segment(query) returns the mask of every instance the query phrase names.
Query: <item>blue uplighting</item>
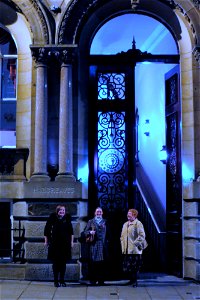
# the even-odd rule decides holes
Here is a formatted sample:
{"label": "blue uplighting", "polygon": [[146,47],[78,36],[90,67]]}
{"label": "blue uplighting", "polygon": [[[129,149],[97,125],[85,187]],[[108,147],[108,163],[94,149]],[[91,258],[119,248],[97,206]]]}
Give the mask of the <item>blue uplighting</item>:
{"label": "blue uplighting", "polygon": [[182,175],[183,181],[187,182],[192,181],[193,181],[193,173],[191,169],[189,169],[189,168],[184,162],[182,165]]}
{"label": "blue uplighting", "polygon": [[89,172],[88,168],[88,164],[85,164],[83,167],[78,169],[78,178],[81,182],[86,183],[88,182],[88,176]]}

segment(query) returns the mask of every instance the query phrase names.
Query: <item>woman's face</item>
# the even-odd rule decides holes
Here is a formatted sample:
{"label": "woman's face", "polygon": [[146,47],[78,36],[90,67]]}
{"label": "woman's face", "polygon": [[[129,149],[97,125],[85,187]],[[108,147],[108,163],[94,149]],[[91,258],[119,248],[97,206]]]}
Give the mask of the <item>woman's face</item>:
{"label": "woman's face", "polygon": [[65,207],[60,207],[59,212],[58,210],[58,215],[59,217],[63,217],[65,214]]}
{"label": "woman's face", "polygon": [[128,211],[127,216],[128,221],[132,221],[131,222],[135,220],[135,215],[133,215],[131,211]]}

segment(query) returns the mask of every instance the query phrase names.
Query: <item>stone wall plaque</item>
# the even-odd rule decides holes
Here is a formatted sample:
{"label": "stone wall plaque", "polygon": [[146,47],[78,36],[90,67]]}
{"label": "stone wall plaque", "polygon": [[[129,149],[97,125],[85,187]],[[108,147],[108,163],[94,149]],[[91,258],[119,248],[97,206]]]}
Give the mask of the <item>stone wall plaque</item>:
{"label": "stone wall plaque", "polygon": [[77,181],[78,182],[64,182],[54,181],[50,182],[40,181],[42,182],[36,181],[31,181],[29,182],[24,182],[24,198],[37,198],[41,199],[50,198],[56,199],[60,198],[71,199],[81,199],[82,197],[82,186],[81,182]]}

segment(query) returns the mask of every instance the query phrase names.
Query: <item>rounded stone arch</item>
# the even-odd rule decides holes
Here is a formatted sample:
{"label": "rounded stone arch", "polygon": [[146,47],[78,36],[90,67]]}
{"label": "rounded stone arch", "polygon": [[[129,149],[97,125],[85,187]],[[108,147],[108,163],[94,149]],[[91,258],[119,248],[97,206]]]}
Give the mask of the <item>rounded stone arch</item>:
{"label": "rounded stone arch", "polygon": [[45,44],[54,43],[55,37],[55,22],[52,15],[51,14],[40,2],[41,1],[32,0],[28,0],[24,2],[17,0],[13,0],[13,8],[15,5],[15,7],[18,11],[19,12],[24,15],[30,27],[30,29],[32,33],[32,43],[36,44]]}
{"label": "rounded stone arch", "polygon": [[198,9],[199,3],[193,0],[184,1],[178,0],[174,0],[170,1],[166,0],[161,1],[157,0],[148,1],[146,0],[112,0],[108,1],[100,0],[72,0],[68,6],[58,27],[58,33],[57,38],[58,44],[78,44],[84,48],[87,47],[98,29],[110,18],[120,13],[133,12],[141,13],[155,18],[167,27],[177,41],[181,39],[181,29],[177,15],[177,11],[181,14],[187,24],[188,30],[191,32],[193,49],[197,47],[197,56],[199,52],[200,36],[200,26],[199,21],[200,13]]}

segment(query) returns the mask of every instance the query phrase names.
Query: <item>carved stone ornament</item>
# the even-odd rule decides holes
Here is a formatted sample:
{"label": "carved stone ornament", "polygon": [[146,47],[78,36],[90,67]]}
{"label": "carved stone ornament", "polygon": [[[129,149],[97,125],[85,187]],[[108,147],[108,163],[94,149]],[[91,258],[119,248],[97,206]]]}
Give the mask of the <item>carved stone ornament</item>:
{"label": "carved stone ornament", "polygon": [[131,6],[133,10],[135,10],[139,4],[140,0],[131,0]]}
{"label": "carved stone ornament", "polygon": [[193,50],[193,54],[195,58],[198,62],[200,65],[200,46],[195,46]]}
{"label": "carved stone ornament", "polygon": [[38,46],[34,46],[32,45],[31,47],[32,55],[34,59],[37,63],[42,63],[46,64],[47,63],[54,58],[55,59],[61,63],[72,63],[74,58],[75,58],[75,53],[76,45],[73,45],[73,47],[66,47],[68,46],[61,47],[63,46],[58,47],[54,46],[56,47],[43,46],[43,47]]}
{"label": "carved stone ornament", "polygon": [[34,60],[38,63],[47,63],[48,57],[48,49],[43,47],[31,47],[32,55]]}

